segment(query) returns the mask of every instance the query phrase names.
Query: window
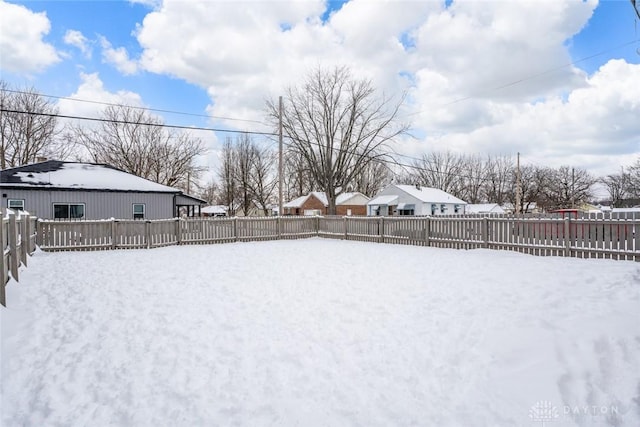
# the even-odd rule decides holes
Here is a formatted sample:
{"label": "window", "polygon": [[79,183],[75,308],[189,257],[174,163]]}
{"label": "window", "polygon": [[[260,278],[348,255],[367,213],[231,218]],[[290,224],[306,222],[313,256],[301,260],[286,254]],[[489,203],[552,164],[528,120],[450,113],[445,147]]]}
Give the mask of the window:
{"label": "window", "polygon": [[437,207],[437,205],[435,204],[431,204],[431,215],[435,215]]}
{"label": "window", "polygon": [[440,211],[441,213],[445,213],[447,210],[447,208],[445,204],[441,204],[440,207]]}
{"label": "window", "polygon": [[416,213],[415,212],[414,208],[406,208],[398,211],[400,216],[412,216]]}
{"label": "window", "polygon": [[53,203],[54,215],[54,219],[79,219],[84,218],[85,210],[85,204],[61,203]]}
{"label": "window", "polygon": [[460,209],[460,205],[456,204],[455,206],[454,204],[454,213],[457,213],[455,214],[459,213]]}
{"label": "window", "polygon": [[145,204],[133,204],[133,219],[144,219],[145,217]]}
{"label": "window", "polygon": [[8,208],[14,210],[24,210],[24,199],[8,199]]}

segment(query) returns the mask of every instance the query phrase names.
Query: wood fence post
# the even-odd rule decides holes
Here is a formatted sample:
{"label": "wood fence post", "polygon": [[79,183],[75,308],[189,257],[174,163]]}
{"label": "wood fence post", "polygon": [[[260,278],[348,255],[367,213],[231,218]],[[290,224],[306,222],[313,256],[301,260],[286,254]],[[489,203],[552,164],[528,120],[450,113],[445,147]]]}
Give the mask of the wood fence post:
{"label": "wood fence post", "polygon": [[37,221],[36,219],[36,245],[40,247],[42,247],[44,238],[44,223],[38,219]]}
{"label": "wood fence post", "polygon": [[237,243],[238,239],[238,232],[237,221],[237,217],[234,217],[233,220],[233,233],[234,239]]}
{"label": "wood fence post", "polygon": [[563,234],[565,246],[564,255],[566,257],[570,257],[571,255],[571,246],[570,225],[570,221],[571,221],[569,216],[567,216],[564,220],[564,232]]}
{"label": "wood fence post", "polygon": [[281,226],[281,220],[279,215],[276,219],[277,225],[277,239],[281,239],[281,233],[282,235]]}
{"label": "wood fence post", "polygon": [[0,218],[0,246],[1,250],[0,257],[0,304],[6,307],[6,294],[5,289],[7,281],[7,272],[5,262],[5,258],[4,254],[6,248],[4,244],[4,235],[5,225],[4,214]]}
{"label": "wood fence post", "polygon": [[116,249],[117,247],[117,222],[115,218],[111,218],[111,249]]}
{"label": "wood fence post", "polygon": [[15,281],[19,281],[19,275],[18,271],[19,263],[17,240],[17,235],[18,231],[17,227],[15,214],[11,211],[9,214],[8,243],[9,243],[10,259],[10,264],[11,274]]}
{"label": "wood fence post", "polygon": [[27,267],[27,256],[29,249],[28,221],[28,215],[20,215],[20,220],[19,224],[20,230],[20,236],[21,234],[20,243],[21,248],[20,261]]}
{"label": "wood fence post", "polygon": [[145,223],[145,229],[146,247],[147,249],[151,247],[151,221],[147,220]]}
{"label": "wood fence post", "polygon": [[344,240],[348,240],[348,217],[346,216],[343,217],[344,235]]}
{"label": "wood fence post", "polygon": [[424,235],[425,246],[430,246],[430,219],[431,218],[427,217],[425,222]]}
{"label": "wood fence post", "polygon": [[488,248],[488,219],[486,216],[482,218],[481,227],[482,248]]}
{"label": "wood fence post", "polygon": [[177,245],[181,245],[182,241],[182,227],[181,218],[177,217],[175,220],[175,225],[176,243]]}
{"label": "wood fence post", "polygon": [[379,232],[379,241],[380,243],[384,243],[384,218],[382,215],[379,220],[379,226],[378,230]]}

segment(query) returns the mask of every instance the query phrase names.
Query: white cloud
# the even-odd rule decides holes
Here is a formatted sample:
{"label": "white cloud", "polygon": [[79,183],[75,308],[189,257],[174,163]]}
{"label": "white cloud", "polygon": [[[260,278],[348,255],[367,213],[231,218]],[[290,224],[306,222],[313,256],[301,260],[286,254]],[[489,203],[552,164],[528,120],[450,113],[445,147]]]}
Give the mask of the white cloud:
{"label": "white cloud", "polygon": [[136,60],[130,59],[128,52],[124,47],[113,48],[110,42],[105,37],[101,36],[99,38],[102,49],[102,57],[104,62],[114,66],[119,71],[125,75],[131,75],[138,72],[138,64]]}
{"label": "white cloud", "polygon": [[[111,92],[106,89],[98,73],[90,73],[92,74],[81,73],[80,76],[82,82],[74,93],[63,99],[58,102],[58,106],[62,115],[67,115],[80,117],[99,118],[102,112],[107,106],[107,104],[117,104],[128,105],[136,107],[143,107],[144,105],[139,94],[128,91],[123,91]],[[90,121],[80,121],[81,125],[90,125]]]}
{"label": "white cloud", "polygon": [[79,49],[85,57],[90,58],[91,56],[91,50],[88,39],[79,31],[75,30],[68,30],[65,34],[63,39],[66,44],[73,46]]}
{"label": "white cloud", "polygon": [[[277,98],[288,85],[296,84],[309,69],[318,65],[347,64],[358,76],[366,77],[387,94],[398,94],[408,89],[406,112],[422,140],[402,143],[400,149],[415,155],[416,150],[449,149],[473,153],[522,153],[529,161],[544,164],[570,164],[602,169],[640,154],[637,93],[639,79],[637,66],[613,60],[591,76],[576,66],[564,66],[573,62],[567,47],[571,39],[587,24],[597,6],[597,0],[576,1],[568,0],[513,2],[456,0],[448,8],[443,2],[350,0],[323,22],[326,5],[322,0],[299,2],[243,2],[166,0],[147,15],[136,31],[143,52],[138,62],[131,60],[124,49],[104,48],[113,55],[109,61],[133,72],[139,68],[185,80],[205,88],[212,101],[207,112],[217,116],[264,120],[264,98]],[[227,122],[229,126],[262,130],[250,125]]]}
{"label": "white cloud", "polygon": [[23,6],[11,4],[0,0],[0,68],[7,71],[19,73],[24,72],[38,72],[59,61],[60,57],[55,48],[50,44],[46,43],[42,38],[50,32],[50,23],[45,13],[35,13]]}

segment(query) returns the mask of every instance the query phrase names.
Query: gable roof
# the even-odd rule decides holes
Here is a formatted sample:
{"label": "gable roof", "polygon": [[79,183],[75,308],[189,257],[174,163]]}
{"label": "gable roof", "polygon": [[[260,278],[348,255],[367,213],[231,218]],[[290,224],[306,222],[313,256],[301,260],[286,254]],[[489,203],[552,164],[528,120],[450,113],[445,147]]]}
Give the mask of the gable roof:
{"label": "gable roof", "polygon": [[203,213],[215,215],[226,215],[228,210],[226,206],[222,205],[211,205],[200,208],[202,213]]}
{"label": "gable roof", "polygon": [[442,203],[467,204],[466,202],[440,189],[429,187],[419,187],[412,185],[405,185],[393,184],[393,186],[423,202],[432,203]]}
{"label": "gable roof", "polygon": [[[284,204],[282,208],[300,208],[312,194],[316,198],[326,207],[328,206],[328,200],[324,192],[319,192],[315,191],[303,196],[301,196]],[[363,194],[359,192],[347,192],[339,195],[336,199],[336,206],[341,205],[347,204],[347,202],[354,197],[360,195],[368,200],[369,198]]]}
{"label": "gable roof", "polygon": [[102,164],[57,161],[50,160],[48,161],[21,166],[0,171],[0,187],[44,189],[92,190],[175,193],[183,193],[179,189],[159,184],[126,172],[108,165]]}
{"label": "gable roof", "polygon": [[368,202],[367,205],[373,206],[386,205],[397,205],[398,203],[398,196],[396,195],[384,195],[376,197]]}
{"label": "gable roof", "polygon": [[488,203],[486,204],[467,204],[465,209],[465,213],[501,213],[502,215],[506,211],[496,203]]}

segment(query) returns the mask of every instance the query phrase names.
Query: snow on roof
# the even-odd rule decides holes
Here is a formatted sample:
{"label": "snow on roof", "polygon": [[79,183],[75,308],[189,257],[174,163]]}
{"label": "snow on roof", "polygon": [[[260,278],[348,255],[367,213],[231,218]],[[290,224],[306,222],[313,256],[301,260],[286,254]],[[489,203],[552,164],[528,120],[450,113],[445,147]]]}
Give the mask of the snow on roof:
{"label": "snow on roof", "polygon": [[465,208],[465,213],[505,213],[505,210],[496,203],[488,203],[486,204],[467,204]]}
{"label": "snow on roof", "polygon": [[392,205],[397,204],[398,199],[398,195],[383,195],[375,198],[371,200],[366,204],[372,206],[379,205]]}
{"label": "snow on roof", "polygon": [[[328,201],[325,193],[323,192],[314,191],[306,195],[297,198],[283,205],[283,208],[300,208],[308,198],[312,195],[318,199],[324,206],[328,206]],[[357,195],[361,195],[366,198],[362,193],[356,192],[347,192],[339,195],[336,199],[336,205],[340,205],[344,204],[353,197]]]}
{"label": "snow on roof", "polygon": [[159,184],[112,167],[104,164],[99,164],[53,161],[48,161],[4,170],[1,173],[1,186],[9,187],[70,189],[153,192],[180,193],[179,189]]}
{"label": "snow on roof", "polygon": [[200,209],[202,213],[217,215],[226,215],[227,211],[227,207],[223,205],[212,205],[210,206],[206,206]]}
{"label": "snow on roof", "polygon": [[306,201],[309,196],[305,195],[306,196],[301,196],[287,203],[283,204],[283,208],[300,208],[305,201]]}
{"label": "snow on roof", "polygon": [[395,187],[424,202],[439,203],[444,203],[467,204],[466,202],[442,190],[430,187],[417,187],[413,185],[394,185]]}

